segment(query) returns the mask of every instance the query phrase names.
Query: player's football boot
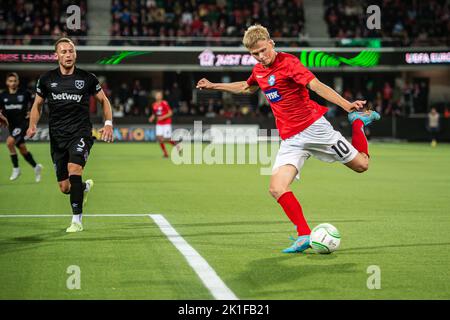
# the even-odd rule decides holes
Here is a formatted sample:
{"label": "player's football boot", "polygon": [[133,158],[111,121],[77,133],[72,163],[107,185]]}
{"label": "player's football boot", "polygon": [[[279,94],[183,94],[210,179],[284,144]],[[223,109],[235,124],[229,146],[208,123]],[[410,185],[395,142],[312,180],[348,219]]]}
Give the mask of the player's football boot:
{"label": "player's football boot", "polygon": [[94,181],[91,179],[89,179],[85,181],[86,186],[84,192],[83,206],[85,206],[87,202],[89,193],[92,189],[94,185]]}
{"label": "player's football boot", "polygon": [[37,164],[34,169],[35,175],[35,180],[36,182],[40,182],[41,180],[41,174],[43,167],[41,164]]}
{"label": "player's football boot", "polygon": [[295,253],[302,252],[309,248],[310,248],[310,236],[308,235],[304,235],[306,236],[300,236],[296,239],[291,239],[295,241],[294,242],[291,246],[283,250],[283,253]]}
{"label": "player's football boot", "polygon": [[72,222],[70,226],[66,229],[66,232],[69,233],[79,232],[83,231],[83,227],[81,223],[77,222]]}
{"label": "player's football boot", "polygon": [[379,113],[373,110],[367,110],[363,111],[354,111],[349,113],[348,115],[348,119],[352,125],[355,120],[359,119],[364,123],[365,127],[374,121],[379,120],[381,117]]}
{"label": "player's football boot", "polygon": [[20,168],[13,168],[13,169],[12,173],[10,177],[10,181],[16,180],[19,176],[20,176],[21,172]]}
{"label": "player's football boot", "polygon": [[179,155],[182,156],[183,152],[183,146],[181,142],[181,141],[177,143],[176,142],[175,147]]}

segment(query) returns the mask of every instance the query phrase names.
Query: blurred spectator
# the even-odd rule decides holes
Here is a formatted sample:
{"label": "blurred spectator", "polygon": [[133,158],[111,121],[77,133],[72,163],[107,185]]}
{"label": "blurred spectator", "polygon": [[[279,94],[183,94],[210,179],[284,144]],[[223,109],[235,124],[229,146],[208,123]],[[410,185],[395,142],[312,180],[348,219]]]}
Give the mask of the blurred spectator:
{"label": "blurred spectator", "polygon": [[132,92],[133,101],[132,114],[136,116],[146,115],[146,113],[150,112],[147,110],[146,112],[146,108],[148,108],[149,104],[149,92],[141,85],[140,80],[135,80]]}
{"label": "blurred spectator", "polygon": [[126,101],[128,97],[129,93],[129,91],[127,83],[123,82],[121,85],[119,90],[118,91],[118,97],[121,104],[124,104]]}
{"label": "blurred spectator", "polygon": [[439,118],[440,116],[436,109],[436,108],[433,107],[428,114],[428,121],[427,128],[430,133],[431,137],[431,146],[434,147],[437,145],[437,135],[439,131]]}
{"label": "blurred spectator", "polygon": [[404,84],[403,89],[403,99],[405,106],[405,114],[412,114],[414,113],[413,98],[412,91],[413,93],[413,88],[410,82],[406,81]]}
{"label": "blurred spectator", "polygon": [[447,107],[445,107],[444,114],[444,118],[448,119],[449,117],[450,119],[450,109]]}
{"label": "blurred spectator", "polygon": [[214,112],[214,109],[212,105],[211,105],[209,106],[208,107],[208,112],[204,115],[208,118],[214,118],[216,116],[216,112]]}
{"label": "blurred spectator", "polygon": [[385,110],[392,101],[393,94],[393,90],[389,82],[385,82],[384,85],[382,93],[383,102],[382,100],[383,106],[383,107]]}
{"label": "blurred spectator", "polygon": [[180,90],[177,82],[174,82],[167,96],[167,100],[170,106],[172,106],[172,108],[175,113],[178,112],[179,108],[180,108],[181,90]]}
{"label": "blurred spectator", "polygon": [[121,118],[125,116],[124,107],[119,98],[117,97],[116,96],[112,102],[113,119],[114,118]]}

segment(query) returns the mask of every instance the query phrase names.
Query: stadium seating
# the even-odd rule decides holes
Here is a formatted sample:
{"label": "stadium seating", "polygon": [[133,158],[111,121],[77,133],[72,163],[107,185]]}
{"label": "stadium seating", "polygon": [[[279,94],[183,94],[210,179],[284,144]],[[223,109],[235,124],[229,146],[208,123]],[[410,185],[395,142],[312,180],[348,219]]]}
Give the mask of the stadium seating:
{"label": "stadium seating", "polygon": [[[231,1],[219,0],[215,1],[201,0],[188,1],[174,0],[165,1],[113,0],[111,10],[112,15],[111,44],[119,45],[124,44],[136,44],[137,40],[116,39],[120,37],[160,37],[158,44],[163,45],[200,45],[210,43],[198,41],[185,41],[179,42],[170,37],[210,37],[216,39],[211,43],[225,45],[223,37],[240,37],[248,26],[255,23],[261,23],[268,27],[272,32],[273,37],[295,37],[303,30],[304,20],[303,0],[251,1]],[[156,43],[148,39],[144,44],[151,45]]]}
{"label": "stadium seating", "polygon": [[[449,42],[448,34],[450,30],[449,18],[449,2],[444,0],[415,1],[378,0],[362,1],[348,0],[344,1],[336,0],[324,0],[325,12],[325,20],[328,26],[329,36],[333,38],[344,38],[381,37],[391,40],[386,42],[391,46],[410,46],[433,45],[442,45]],[[366,26],[366,18],[368,15],[364,10],[370,5],[377,5],[381,8],[382,26],[381,30],[369,30]]]}
{"label": "stadium seating", "polygon": [[[87,0],[79,0],[70,1],[48,0],[36,1],[28,0],[1,0],[0,17],[0,44],[7,45],[22,45],[33,44],[40,45],[53,44],[55,40],[63,35],[69,35],[73,40],[79,44],[85,44],[86,42],[84,38],[79,39],[78,37],[87,35],[87,20],[86,16],[87,8]],[[65,22],[67,16],[66,9],[70,5],[79,5],[81,13],[81,29],[74,31],[68,29]]]}

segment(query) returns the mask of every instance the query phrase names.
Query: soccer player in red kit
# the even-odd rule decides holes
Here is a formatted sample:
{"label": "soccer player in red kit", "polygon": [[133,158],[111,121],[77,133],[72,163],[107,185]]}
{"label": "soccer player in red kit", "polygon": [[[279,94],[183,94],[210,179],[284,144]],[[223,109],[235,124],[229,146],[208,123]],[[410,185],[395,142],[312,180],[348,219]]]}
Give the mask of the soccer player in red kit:
{"label": "soccer player in red kit", "polygon": [[163,99],[163,95],[162,91],[157,91],[155,94],[155,101],[152,106],[152,114],[150,118],[149,117],[149,122],[153,122],[156,117],[156,137],[158,141],[163,152],[164,158],[168,158],[168,154],[164,143],[165,141],[176,147],[179,152],[180,150],[180,145],[175,143],[171,138],[172,132],[172,118],[173,113],[167,101]]}
{"label": "soccer player in red kit", "polygon": [[[213,83],[203,78],[197,83],[197,88],[204,89],[227,91],[235,94],[251,94],[261,88],[270,104],[276,121],[276,125],[282,140],[272,171],[269,190],[270,194],[276,199],[297,229],[298,237],[291,246],[282,251],[286,253],[301,252],[309,248],[310,229],[303,214],[302,207],[290,189],[291,184],[295,178],[299,179],[301,170],[306,160],[311,156],[326,162],[338,161],[357,172],[365,172],[368,168],[369,162],[368,143],[364,133],[364,127],[380,117],[379,113],[364,108],[365,100],[350,102],[345,99],[335,91],[321,82],[306,68],[302,65],[298,58],[290,54],[275,51],[275,45],[266,28],[259,25],[248,27],[243,39],[243,44],[257,61],[248,80],[244,81],[228,83]],[[324,116],[328,109],[310,100],[308,89],[312,90],[325,99],[340,106],[349,113],[348,118],[352,125],[352,145],[339,132],[334,130]]]}

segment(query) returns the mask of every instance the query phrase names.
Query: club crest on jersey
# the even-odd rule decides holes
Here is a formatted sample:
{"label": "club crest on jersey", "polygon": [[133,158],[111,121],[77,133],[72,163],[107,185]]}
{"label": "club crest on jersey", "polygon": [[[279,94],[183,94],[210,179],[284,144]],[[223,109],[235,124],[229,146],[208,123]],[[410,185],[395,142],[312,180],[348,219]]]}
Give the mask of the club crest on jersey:
{"label": "club crest on jersey", "polygon": [[272,89],[265,91],[264,92],[267,98],[270,102],[277,102],[281,100],[282,98],[278,92],[279,91],[275,88],[273,89]]}
{"label": "club crest on jersey", "polygon": [[23,102],[24,100],[24,96],[22,95],[18,95],[17,98],[18,102]]}
{"label": "club crest on jersey", "polygon": [[275,79],[276,81],[275,75],[271,75],[268,79],[268,83],[271,87],[272,86],[275,84]]}
{"label": "club crest on jersey", "polygon": [[78,89],[82,89],[84,86],[84,80],[75,80],[75,87]]}

